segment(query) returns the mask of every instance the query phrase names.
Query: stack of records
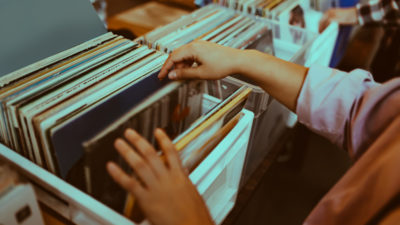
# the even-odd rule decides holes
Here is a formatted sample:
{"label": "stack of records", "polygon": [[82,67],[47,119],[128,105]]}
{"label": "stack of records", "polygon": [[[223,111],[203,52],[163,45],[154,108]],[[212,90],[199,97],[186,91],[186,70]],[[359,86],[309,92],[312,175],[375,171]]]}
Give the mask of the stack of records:
{"label": "stack of records", "polygon": [[[106,161],[113,160],[128,172],[132,172],[115,150],[113,144],[116,138],[123,137],[123,133],[126,128],[133,128],[155,146],[154,128],[162,128],[173,140],[186,168],[193,170],[231,130],[241,117],[241,111],[251,90],[243,87],[209,111],[205,111],[203,105],[203,97],[205,89],[205,81],[171,81],[167,79],[160,81],[157,76],[168,55],[164,53],[113,34],[107,33],[77,46],[33,64],[0,78],[0,136],[1,142],[38,165],[59,176],[76,187],[88,193],[113,209],[130,217],[133,210],[132,198],[114,182],[105,170]],[[253,23],[244,19],[242,23]]]}
{"label": "stack of records", "polygon": [[139,43],[145,44],[152,48],[166,52],[170,52],[179,47],[195,40],[204,40],[235,48],[243,49],[248,48],[254,48],[273,55],[273,42],[272,26],[264,21],[250,16],[242,15],[232,10],[213,4],[211,4],[196,11],[189,15],[183,17],[177,21],[155,30],[137,39]]}
{"label": "stack of records", "polygon": [[298,0],[214,0],[214,2],[223,6],[230,8],[250,14],[265,17],[275,19],[279,19],[280,15],[290,11],[294,8],[299,5],[300,1]]}
{"label": "stack of records", "polygon": [[306,29],[315,33],[318,33],[319,22],[322,16],[322,13],[311,9],[307,1],[297,0],[215,0],[214,2],[225,7],[239,11],[245,14],[259,16],[274,20],[279,21],[280,26],[274,26],[274,36],[276,39],[280,39],[289,43],[301,44],[305,44],[308,39],[302,29]]}
{"label": "stack of records", "polygon": [[13,80],[7,75],[1,78],[1,83],[5,85],[0,91],[0,104],[1,109],[0,122],[1,139],[3,143],[42,167],[65,178],[72,167],[82,156],[84,152],[81,143],[92,136],[98,130],[108,125],[143,99],[167,83],[158,81],[157,73],[167,56],[161,53],[118,36],[108,33],[67,51],[59,59],[50,58],[44,63],[42,62],[28,67],[34,70],[28,73],[13,74],[12,78],[19,78]]}

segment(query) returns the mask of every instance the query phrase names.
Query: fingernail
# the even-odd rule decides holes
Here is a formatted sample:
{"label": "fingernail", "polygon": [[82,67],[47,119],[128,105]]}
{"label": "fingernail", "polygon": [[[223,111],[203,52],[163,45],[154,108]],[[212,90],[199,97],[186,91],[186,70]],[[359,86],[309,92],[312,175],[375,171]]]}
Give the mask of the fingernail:
{"label": "fingernail", "polygon": [[122,140],[123,139],[117,138],[114,143],[114,145],[117,149],[118,147],[119,146],[123,143]]}
{"label": "fingernail", "polygon": [[172,79],[170,80],[175,79],[176,79],[177,75],[176,76],[176,72],[177,71],[174,70],[170,71],[168,75],[169,79]]}
{"label": "fingernail", "polygon": [[107,168],[109,172],[114,173],[116,170],[117,169],[114,163],[110,162],[109,161],[106,165]]}
{"label": "fingernail", "polygon": [[129,128],[127,130],[126,128],[125,135],[135,135],[136,133],[133,129]]}
{"label": "fingernail", "polygon": [[112,162],[108,161],[110,162],[107,162],[106,167],[111,170],[114,169],[114,164],[113,166]]}
{"label": "fingernail", "polygon": [[160,128],[156,128],[155,131],[155,133],[156,135],[161,134],[162,130]]}

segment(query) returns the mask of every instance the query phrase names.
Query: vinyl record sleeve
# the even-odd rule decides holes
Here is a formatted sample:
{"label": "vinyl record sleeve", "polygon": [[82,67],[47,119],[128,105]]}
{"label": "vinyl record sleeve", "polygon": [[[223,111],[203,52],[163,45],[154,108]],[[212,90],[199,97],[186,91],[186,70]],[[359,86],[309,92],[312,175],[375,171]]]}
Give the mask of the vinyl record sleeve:
{"label": "vinyl record sleeve", "polygon": [[[170,33],[174,31],[178,32],[179,30],[183,30],[187,29],[201,21],[216,14],[219,11],[215,10],[211,10],[203,15],[198,17],[191,15],[186,16],[182,18],[177,21],[155,30],[145,35],[145,39],[154,44],[159,40],[163,38],[167,40],[166,36],[171,35],[169,38],[173,37]],[[151,46],[154,48],[157,46]],[[203,9],[199,9],[203,11],[204,11]]]}
{"label": "vinyl record sleeve", "polygon": [[[144,79],[159,69],[166,58],[166,56],[160,57],[160,53],[153,52],[156,54],[152,54],[139,64],[134,66],[125,72],[119,73],[115,78],[110,80],[93,90],[95,92],[88,92],[85,98],[77,98],[77,102],[63,109],[52,116],[47,118],[40,125],[41,136],[44,149],[47,152],[51,152],[55,160],[57,172],[61,169],[60,163],[64,158],[59,158],[60,154],[53,146],[52,135],[55,131],[62,129],[68,123],[77,119],[90,111],[99,107],[103,104],[108,104],[110,99],[114,98],[114,102],[110,102],[115,105],[115,96],[120,95],[129,89],[143,78]],[[116,102],[121,101],[126,104],[125,108],[132,104],[127,100],[123,99],[118,100],[117,98]],[[77,161],[81,156],[81,151],[77,151],[77,155],[72,155]],[[70,166],[65,169],[64,177],[69,170],[75,163],[73,164],[66,164]],[[62,154],[68,155],[70,153],[66,152]],[[106,107],[112,109],[112,105]],[[114,108],[115,110],[119,108]]]}
{"label": "vinyl record sleeve", "polygon": [[[116,184],[106,172],[105,165],[107,161],[113,161],[117,163],[126,171],[130,173],[131,169],[117,153],[114,149],[114,142],[116,138],[121,138],[126,128],[130,127],[136,130],[147,138],[143,127],[155,121],[145,117],[158,107],[153,101],[161,102],[161,100],[157,100],[162,94],[154,95],[154,97],[152,101],[148,100],[147,104],[133,111],[123,118],[106,129],[84,144],[87,152],[85,170],[87,177],[88,186],[91,187],[90,194],[107,205],[120,212],[132,214],[133,201],[133,197]],[[174,144],[182,157],[184,165],[192,169],[199,163],[198,161],[203,157],[223,138],[238,120],[237,116],[244,106],[251,89],[243,87],[212,109],[205,115],[190,125],[179,137],[174,140]],[[177,91],[173,91],[166,95],[172,99],[177,99],[176,95]],[[105,177],[93,176],[96,174],[105,174]],[[169,105],[172,107],[184,99]],[[130,123],[127,121],[135,121],[135,123]],[[167,128],[166,133],[171,133]],[[200,142],[204,145],[197,146]]]}
{"label": "vinyl record sleeve", "polygon": [[[62,76],[56,76],[51,79],[45,79],[45,81],[33,85],[32,87],[22,91],[22,93],[15,96],[6,103],[8,110],[9,108],[10,121],[13,126],[11,131],[13,138],[13,143],[15,148],[19,149],[21,148],[19,140],[21,140],[21,134],[27,130],[20,130],[25,128],[18,119],[18,115],[20,114],[19,109],[21,107],[38,97],[40,97],[66,84],[83,73],[92,69],[104,63],[117,57],[126,50],[135,45],[127,42],[123,42],[122,50],[118,48],[93,61],[91,65],[83,63],[76,68],[69,71]],[[28,151],[33,151],[29,140],[25,141]],[[40,157],[37,157],[35,162],[42,166],[41,162]],[[115,46],[119,48],[119,45]]]}
{"label": "vinyl record sleeve", "polygon": [[[237,124],[239,120],[243,113],[238,113],[225,124],[221,125],[217,123],[212,125],[208,130],[211,134],[205,137],[201,137],[196,140],[197,143],[191,143],[191,149],[187,148],[188,150],[185,149],[181,151],[181,155],[182,165],[187,168],[189,172],[193,171],[202,161],[220,142],[233,128]],[[223,121],[225,119],[219,119]]]}
{"label": "vinyl record sleeve", "polygon": [[206,29],[204,28],[208,26],[208,30],[203,31],[204,33],[208,31],[214,27],[219,25],[229,17],[230,17],[234,14],[225,13],[221,11],[217,11],[216,13],[209,16],[201,20],[195,22],[186,27],[176,30],[154,42],[158,49],[163,50],[161,51],[169,52],[180,46],[189,42],[193,40],[200,35],[198,31]]}
{"label": "vinyl record sleeve", "polygon": [[[58,84],[54,83],[54,85],[42,89],[37,92],[31,92],[31,94],[25,94],[26,97],[22,96],[16,96],[18,97],[7,102],[7,106],[8,110],[10,123],[14,126],[11,130],[13,137],[13,143],[18,143],[21,145],[14,145],[15,149],[19,149],[21,148],[25,151],[32,151],[31,145],[31,141],[26,134],[26,129],[24,125],[27,122],[22,119],[18,119],[25,114],[19,110],[22,108],[27,104],[28,104],[35,100],[36,98],[44,96],[53,90],[57,89],[59,85],[63,85],[60,83]],[[37,161],[39,156],[36,155],[34,161],[40,165],[41,165],[41,161]],[[25,137],[25,142],[23,138],[23,137]],[[61,81],[64,82],[66,81]],[[36,90],[31,90],[34,91]]]}
{"label": "vinyl record sleeve", "polygon": [[145,41],[144,45],[145,44],[149,44],[147,42],[153,43],[161,38],[167,35],[172,31],[180,29],[183,27],[187,26],[197,20],[201,20],[211,15],[216,13],[217,9],[215,8],[208,7],[204,7],[197,10],[191,14],[185,16],[180,19],[173,22],[165,26],[163,26],[159,28],[157,28],[153,31],[144,35],[143,39],[140,40]]}
{"label": "vinyl record sleeve", "polygon": [[71,83],[50,92],[47,96],[43,95],[34,101],[29,102],[28,104],[20,108],[19,113],[20,120],[24,133],[25,141],[31,141],[31,150],[37,155],[43,159],[47,159],[45,164],[50,171],[54,172],[55,168],[51,160],[46,155],[38,142],[38,136],[35,134],[32,120],[36,115],[52,108],[56,105],[64,102],[75,96],[79,96],[84,91],[93,87],[96,83],[100,83],[106,79],[124,68],[134,61],[136,54],[135,48],[134,50],[111,62],[92,71]]}
{"label": "vinyl record sleeve", "polygon": [[112,97],[102,104],[99,105],[89,111],[84,112],[80,117],[68,122],[54,130],[50,135],[52,145],[56,155],[59,160],[60,173],[61,177],[65,177],[71,167],[83,156],[83,150],[82,143],[87,140],[114,121],[145,98],[166,84],[168,80],[160,81],[158,80],[158,71],[144,78],[124,91]]}
{"label": "vinyl record sleeve", "polygon": [[[48,146],[47,140],[45,136],[46,131],[51,127],[64,116],[65,116],[78,109],[83,109],[93,104],[98,101],[100,101],[95,99],[100,99],[103,97],[95,97],[97,92],[97,96],[102,89],[110,84],[116,82],[119,76],[125,75],[125,73],[117,72],[108,78],[99,82],[94,86],[84,91],[78,95],[74,96],[70,96],[68,100],[63,101],[58,104],[53,106],[38,114],[33,116],[31,125],[30,130],[31,135],[36,137],[37,143],[37,148],[43,150],[47,158],[55,160],[54,155]],[[145,47],[140,48],[145,51],[137,50],[138,54],[136,56],[138,61],[133,62],[138,63],[143,57],[147,57],[150,53],[154,53],[155,52]],[[66,109],[71,107],[74,106],[74,109],[67,111]],[[54,165],[54,173],[56,173],[55,171],[58,167]],[[91,98],[93,101],[85,100],[87,98]],[[47,125],[41,124],[46,120]],[[103,95],[107,95],[107,92],[104,92]],[[137,67],[144,64],[138,64]],[[129,67],[124,69],[131,68]]]}
{"label": "vinyl record sleeve", "polygon": [[[114,149],[114,140],[118,137],[122,137],[125,129],[129,127],[134,129],[151,143],[155,145],[153,132],[153,128],[158,127],[163,124],[160,113],[168,115],[168,122],[166,127],[162,127],[170,137],[178,135],[196,119],[201,115],[201,105],[204,88],[204,81],[191,81],[189,82],[175,81],[156,92],[149,97],[108,127],[100,132],[91,139],[84,143],[86,151],[86,168],[89,184],[92,190],[89,191],[92,196],[120,212],[124,209],[126,193],[123,189],[113,182],[111,177],[107,174],[105,166],[106,162],[112,160],[120,164],[125,170],[130,171],[129,169]],[[163,99],[169,99],[168,103],[169,107],[165,107]],[[104,172],[105,176],[99,177],[94,175]],[[189,114],[184,113],[186,107],[189,107]]]}
{"label": "vinyl record sleeve", "polygon": [[224,28],[221,30],[212,37],[208,39],[209,41],[213,42],[218,43],[218,41],[229,35],[229,34],[233,32],[233,30],[239,26],[244,22],[244,17],[240,16],[238,16],[233,20],[229,21],[229,20],[224,23],[222,27]]}
{"label": "vinyl record sleeve", "polygon": [[[7,102],[7,106],[27,97],[33,97],[29,94],[33,93],[35,93],[31,91],[36,91],[45,89],[45,88],[54,83],[48,83],[51,81],[63,75],[69,72],[70,73],[71,72],[78,67],[82,67],[81,63],[82,64],[89,62],[97,57],[99,57],[107,53],[119,45],[117,45],[109,49],[106,48],[105,50],[100,52],[95,55],[80,62],[75,63],[70,66],[69,67],[55,73],[50,73],[47,77],[45,73],[45,75],[44,79],[42,79],[36,82],[32,82],[29,86],[27,86],[16,92],[13,92],[5,97],[1,99],[3,103]],[[6,109],[3,105],[3,111]],[[70,80],[70,77],[66,77],[69,78]]]}
{"label": "vinyl record sleeve", "polygon": [[[196,121],[188,130],[173,142],[177,150],[177,151],[181,151],[192,141],[196,138],[206,129],[212,124],[216,122],[220,119],[226,116],[228,121],[238,113],[243,108],[246,101],[252,89],[244,86],[239,89],[230,97],[226,100],[219,104],[209,113],[208,112],[206,116],[202,117],[200,121]],[[225,124],[225,122],[222,123]]]}
{"label": "vinyl record sleeve", "polygon": [[222,24],[211,30],[210,31],[203,34],[196,39],[209,40],[211,39],[217,35],[222,32],[230,26],[235,23],[241,19],[239,15],[236,15],[226,21]]}
{"label": "vinyl record sleeve", "polygon": [[222,45],[227,45],[227,43],[231,41],[239,34],[249,26],[248,21],[249,23],[251,19],[244,17],[243,17],[241,21],[239,23],[235,24],[227,30],[226,30],[224,34],[220,35],[221,36],[216,39],[212,41],[214,41],[221,44]]}
{"label": "vinyl record sleeve", "polygon": [[188,30],[186,31],[186,35],[181,37],[177,39],[172,42],[166,43],[165,46],[169,46],[164,48],[168,50],[166,50],[166,52],[170,52],[177,48],[194,40],[203,34],[208,32],[223,23],[234,15],[233,13],[228,13],[224,12],[226,13],[216,15],[215,18],[207,18],[207,20],[205,20],[198,24],[199,27],[195,30]]}
{"label": "vinyl record sleeve", "polygon": [[6,126],[7,120],[5,112],[6,108],[4,103],[7,99],[7,97],[21,91],[34,84],[44,79],[52,74],[59,72],[66,69],[74,64],[78,62],[86,59],[96,52],[101,50],[119,40],[121,38],[114,38],[106,43],[102,43],[98,46],[94,47],[94,48],[82,53],[62,62],[61,63],[50,68],[46,68],[26,78],[12,84],[6,87],[0,89],[0,100],[1,104],[0,105],[2,113],[1,116],[2,137],[7,145],[10,145],[9,141],[10,137],[8,135],[8,129]]}

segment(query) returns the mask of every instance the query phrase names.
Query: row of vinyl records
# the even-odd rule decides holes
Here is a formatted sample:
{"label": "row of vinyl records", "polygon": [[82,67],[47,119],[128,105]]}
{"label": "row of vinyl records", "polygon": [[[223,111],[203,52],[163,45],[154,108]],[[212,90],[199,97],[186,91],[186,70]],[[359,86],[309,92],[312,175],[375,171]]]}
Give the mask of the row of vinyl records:
{"label": "row of vinyl records", "polygon": [[301,0],[214,0],[215,3],[247,13],[254,15],[275,19],[279,19],[282,14],[288,14],[291,10],[300,5]]}
{"label": "row of vinyl records", "polygon": [[[210,4],[188,15],[182,17],[178,20],[174,22],[154,30],[136,39],[136,41],[152,48],[166,52],[170,52],[179,47],[192,41],[199,40],[203,40],[234,48],[245,49],[255,49],[275,56],[274,37],[274,32],[276,32],[279,25],[268,20],[249,15],[245,15],[234,10],[215,4]],[[232,93],[240,86],[246,83],[255,88],[254,82],[239,75],[234,75],[217,82],[207,82],[208,94],[219,98],[223,98]],[[267,104],[268,98],[265,93],[258,95],[253,92],[250,97],[246,108],[250,109],[257,115],[265,109]]]}
{"label": "row of vinyl records", "polygon": [[321,18],[322,14],[314,10],[311,10],[307,0],[214,0],[214,3],[252,15],[259,16],[279,21],[280,24],[290,25],[294,27],[283,27],[275,26],[274,29],[275,36],[297,44],[304,43],[304,36],[301,30],[294,28],[297,27],[303,28],[318,33],[318,22]]}
{"label": "row of vinyl records", "polygon": [[[110,179],[105,169],[106,162],[110,160],[115,161],[128,172],[132,172],[112,147],[116,137],[122,137],[126,128],[134,128],[151,143],[156,145],[152,131],[157,127],[163,128],[172,139],[181,157],[183,164],[189,171],[194,169],[237,123],[241,116],[241,111],[250,93],[251,88],[241,87],[208,112],[202,112],[203,96],[206,90],[206,81],[160,81],[157,76],[160,69],[168,56],[166,53],[182,45],[199,38],[238,48],[244,48],[264,46],[263,50],[272,49],[272,33],[268,25],[253,18],[240,15],[229,10],[214,6],[196,11],[182,25],[181,20],[168,26],[175,26],[179,32],[170,34],[170,29],[161,28],[153,32],[157,47],[153,49],[109,32],[89,41],[0,78],[0,136],[2,143],[44,168],[57,175],[119,212],[129,216],[136,205],[132,204],[132,198]],[[141,42],[146,42],[147,38],[140,38]]]}
{"label": "row of vinyl records", "polygon": [[195,40],[204,40],[235,48],[244,49],[248,48],[255,49],[274,55],[272,25],[256,18],[251,16],[240,14],[237,12],[214,4],[210,4],[172,23],[154,30],[135,40],[157,50],[163,51],[168,53],[181,46]]}

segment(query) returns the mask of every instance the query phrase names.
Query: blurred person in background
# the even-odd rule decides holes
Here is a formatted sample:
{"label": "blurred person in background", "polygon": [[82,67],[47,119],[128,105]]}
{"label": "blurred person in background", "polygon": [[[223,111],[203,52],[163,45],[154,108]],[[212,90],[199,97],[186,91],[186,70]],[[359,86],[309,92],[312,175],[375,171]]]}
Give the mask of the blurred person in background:
{"label": "blurred person in background", "polygon": [[333,8],[326,11],[319,25],[319,31],[321,32],[332,22],[336,22],[341,25],[358,25],[379,26],[383,27],[384,31],[383,37],[381,38],[379,46],[370,66],[370,70],[374,76],[376,81],[383,82],[400,75],[400,0],[374,0],[364,3],[360,3],[353,7],[345,8]]}

